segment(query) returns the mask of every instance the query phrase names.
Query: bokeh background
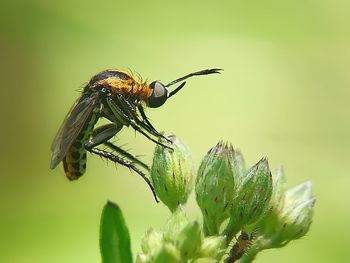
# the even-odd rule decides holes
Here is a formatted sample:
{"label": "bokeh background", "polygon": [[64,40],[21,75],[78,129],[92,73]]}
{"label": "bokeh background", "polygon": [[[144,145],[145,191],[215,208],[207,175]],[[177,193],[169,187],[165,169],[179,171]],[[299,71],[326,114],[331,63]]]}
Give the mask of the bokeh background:
{"label": "bokeh background", "polygon": [[[79,94],[78,90],[94,74],[106,68],[130,69],[151,80],[156,79],[166,82],[190,72],[206,68],[217,67],[225,69],[222,75],[203,76],[189,80],[187,86],[161,108],[148,110],[148,115],[158,129],[177,134],[191,149],[197,164],[206,151],[220,139],[230,141],[243,152],[248,165],[252,165],[265,155],[273,168],[283,163],[290,187],[309,179],[313,182],[317,201],[313,224],[308,235],[282,249],[262,252],[256,262],[348,262],[350,179],[349,173],[350,123],[350,74],[350,2],[343,0],[299,0],[163,1],[53,1],[1,1],[0,8],[1,121],[0,180],[0,262],[99,262],[98,236],[100,212],[107,199],[119,203],[130,227],[134,255],[140,250],[140,238],[149,226],[160,228],[170,214],[163,205],[155,203],[147,186],[139,176],[122,167],[108,163],[95,156],[89,156],[87,173],[78,181],[70,182],[65,178],[62,166],[52,171],[48,169],[51,156],[50,144],[66,113]],[[117,142],[143,156],[143,161],[150,162],[154,145],[130,129],[125,129],[118,136]],[[190,216],[198,217],[199,212],[192,197],[188,208]]]}

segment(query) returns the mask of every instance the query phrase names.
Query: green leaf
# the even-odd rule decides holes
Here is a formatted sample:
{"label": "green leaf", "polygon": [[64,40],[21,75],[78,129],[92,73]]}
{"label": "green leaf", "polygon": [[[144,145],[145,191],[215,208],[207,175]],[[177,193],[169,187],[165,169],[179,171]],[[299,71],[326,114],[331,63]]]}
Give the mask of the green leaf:
{"label": "green leaf", "polygon": [[131,249],[129,232],[124,219],[121,211],[117,204],[108,201],[104,208],[102,212],[100,227],[100,249],[103,263],[132,263],[132,256]]}

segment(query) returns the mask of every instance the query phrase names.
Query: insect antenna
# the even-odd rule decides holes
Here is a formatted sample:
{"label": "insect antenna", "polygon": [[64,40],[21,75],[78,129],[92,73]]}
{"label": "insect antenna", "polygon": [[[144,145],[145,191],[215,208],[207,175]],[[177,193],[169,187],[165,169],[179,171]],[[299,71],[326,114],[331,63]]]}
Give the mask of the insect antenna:
{"label": "insect antenna", "polygon": [[223,69],[219,69],[215,68],[216,69],[209,69],[198,71],[199,72],[194,72],[179,78],[175,80],[170,82],[170,83],[165,86],[167,88],[190,77],[203,75],[216,74],[214,73],[220,74],[220,71]]}
{"label": "insect antenna", "polygon": [[180,84],[180,86],[179,86],[168,94],[168,98],[169,98],[174,95],[181,89],[185,86],[186,82],[182,82],[184,83]]}
{"label": "insect antenna", "polygon": [[[191,77],[196,76],[204,75],[215,74],[215,73],[220,74],[220,71],[223,69],[218,69],[214,68],[216,69],[209,69],[203,70],[196,72],[194,72],[179,78],[175,80],[170,82],[169,84],[165,85],[166,90],[167,89],[171,86],[177,83],[185,80]],[[186,82],[183,82],[175,89],[168,94],[168,98],[169,98],[174,95],[185,86]]]}

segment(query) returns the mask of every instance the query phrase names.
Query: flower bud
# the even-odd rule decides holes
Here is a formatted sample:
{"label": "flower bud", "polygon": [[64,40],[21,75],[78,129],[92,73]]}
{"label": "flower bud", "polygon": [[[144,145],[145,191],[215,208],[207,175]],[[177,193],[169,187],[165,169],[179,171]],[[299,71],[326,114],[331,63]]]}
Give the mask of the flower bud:
{"label": "flower bud", "polygon": [[180,142],[174,134],[168,137],[173,142],[170,146],[174,149],[172,150],[159,145],[156,146],[151,171],[151,176],[156,193],[162,202],[172,211],[176,209],[178,205],[186,203],[189,195],[192,189],[193,176],[194,170],[191,154],[185,145]]}
{"label": "flower bud", "polygon": [[152,228],[150,228],[146,233],[142,239],[141,242],[141,246],[143,253],[148,254],[152,252],[152,250],[157,249],[159,249],[162,245],[163,238],[162,234],[156,231]]}
{"label": "flower bud", "polygon": [[265,244],[262,249],[285,246],[287,244],[292,240],[297,239],[305,235],[311,225],[315,202],[315,198],[312,194],[312,186],[311,182],[306,182],[286,191],[285,193],[283,207],[278,211],[273,211],[258,224],[264,236]]}
{"label": "flower bud", "polygon": [[224,220],[229,217],[231,205],[235,195],[235,179],[238,175],[238,167],[234,158],[235,154],[232,145],[221,142],[220,141],[215,147],[210,150],[202,160],[199,168],[195,186],[197,202],[202,211],[204,224],[204,231],[206,235],[218,235],[221,224]]}
{"label": "flower bud", "polygon": [[286,203],[285,201],[285,206],[289,206],[292,204],[298,205],[299,204],[311,198],[313,198],[312,189],[312,183],[309,181],[307,181],[294,187],[285,192],[285,197]]}
{"label": "flower bud", "polygon": [[188,224],[183,229],[179,234],[179,235],[176,241],[176,245],[179,250],[181,255],[181,259],[186,260],[193,258],[197,253],[200,249],[202,241],[201,229],[199,224],[197,221],[193,221]]}
{"label": "flower bud", "polygon": [[136,259],[136,263],[145,263],[149,262],[149,261],[148,257],[144,254],[141,253],[137,255]]}
{"label": "flower bud", "polygon": [[173,244],[169,243],[165,243],[159,251],[154,255],[153,260],[149,261],[153,263],[165,263],[163,262],[172,263],[176,263],[181,262],[180,258],[181,259],[179,251],[176,248]]}
{"label": "flower bud", "polygon": [[249,170],[242,180],[240,185],[238,194],[234,201],[234,204],[231,213],[231,219],[235,221],[235,223],[241,226],[251,224],[256,222],[261,216],[261,215],[267,211],[269,203],[272,193],[272,178],[267,159],[263,158],[255,165]]}
{"label": "flower bud", "polygon": [[161,247],[154,249],[151,253],[147,254],[139,253],[136,258],[136,263],[161,263],[165,262],[176,263],[181,262],[181,258],[179,252],[174,245],[170,243],[164,242],[161,246]]}
{"label": "flower bud", "polygon": [[172,241],[177,240],[179,234],[185,227],[188,223],[188,220],[181,206],[179,206],[172,214],[171,216],[166,223],[162,230],[163,232],[163,236],[165,241],[170,242],[174,242]]}
{"label": "flower bud", "polygon": [[276,168],[272,173],[272,177],[273,187],[272,194],[270,202],[271,210],[275,212],[280,211],[282,208],[284,204],[285,190],[286,179],[285,178],[283,167],[279,166],[281,167]]}
{"label": "flower bud", "polygon": [[219,260],[223,255],[225,251],[226,242],[224,241],[226,240],[224,236],[209,236],[204,239],[201,246],[199,253],[199,257],[208,258],[208,257]]}
{"label": "flower bud", "polygon": [[312,186],[311,182],[306,182],[287,191],[285,197],[285,204],[281,213],[281,223],[283,223],[282,228],[280,233],[280,237],[281,241],[288,240],[298,239],[306,234],[311,224],[314,209],[314,205],[316,200],[312,193]]}
{"label": "flower bud", "polygon": [[[245,162],[243,156],[240,151],[240,150],[235,149],[234,152],[234,156],[233,154],[234,160],[234,166],[235,170],[238,174],[240,180],[246,173],[246,169]],[[235,183],[238,184],[238,182]]]}

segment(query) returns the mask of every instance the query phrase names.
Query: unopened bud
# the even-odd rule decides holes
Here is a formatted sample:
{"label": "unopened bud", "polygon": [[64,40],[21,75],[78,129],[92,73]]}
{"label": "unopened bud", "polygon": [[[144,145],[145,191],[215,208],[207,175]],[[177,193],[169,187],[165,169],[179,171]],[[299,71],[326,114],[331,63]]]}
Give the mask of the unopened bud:
{"label": "unopened bud", "polygon": [[255,165],[249,170],[242,180],[237,197],[235,198],[233,208],[231,213],[231,217],[237,224],[242,226],[247,225],[254,223],[259,219],[261,215],[267,211],[269,203],[272,193],[272,178],[267,159],[263,158]]}
{"label": "unopened bud", "polygon": [[286,181],[283,168],[279,167],[272,171],[272,177],[273,187],[272,194],[270,202],[270,207],[272,211],[277,212],[281,210],[284,204],[285,193],[285,189]]}
{"label": "unopened bud", "polygon": [[285,193],[283,207],[278,211],[273,211],[258,224],[264,237],[265,242],[261,249],[269,248],[273,248],[285,246],[287,244],[292,240],[300,238],[306,234],[311,224],[314,210],[315,198],[312,194],[312,186],[311,182],[306,182],[286,191]]}
{"label": "unopened bud", "polygon": [[185,204],[192,189],[194,169],[190,152],[185,145],[181,143],[179,139],[174,135],[167,137],[173,142],[170,146],[174,149],[172,150],[159,145],[156,146],[151,171],[151,176],[156,193],[162,202],[173,212],[179,204]]}
{"label": "unopened bud", "polygon": [[306,234],[311,224],[314,209],[314,205],[316,200],[312,193],[312,186],[311,182],[307,182],[290,189],[286,192],[285,201],[285,205],[283,208],[281,215],[281,221],[283,222],[280,239],[284,240],[291,240],[300,238]]}
{"label": "unopened bud", "polygon": [[231,205],[235,195],[235,176],[238,176],[237,165],[236,167],[234,157],[235,153],[233,149],[232,145],[223,142],[219,142],[215,147],[210,150],[202,160],[199,168],[195,186],[197,202],[202,212],[204,220],[204,231],[206,235],[218,235],[221,224],[230,214]]}
{"label": "unopened bud", "polygon": [[187,260],[193,258],[197,253],[200,249],[202,241],[202,237],[201,230],[199,223],[196,221],[194,221],[187,224],[179,234],[177,239],[176,244],[177,247],[180,252],[181,256],[182,259]]}
{"label": "unopened bud", "polygon": [[[241,154],[240,150],[234,149],[234,160],[235,172],[236,170],[239,175],[239,179],[240,178],[246,174],[246,168],[244,159],[242,153]],[[238,183],[237,181],[236,184]]]}
{"label": "unopened bud", "polygon": [[179,252],[173,244],[169,243],[165,243],[158,252],[154,255],[152,260],[150,261],[153,263],[165,263],[163,262],[172,263],[177,263],[181,262],[181,257]]}
{"label": "unopened bud", "polygon": [[136,263],[148,263],[149,261],[149,259],[145,254],[141,253],[137,255],[136,259]]}
{"label": "unopened bud", "polygon": [[164,240],[168,242],[172,242],[177,239],[177,238],[179,234],[182,230],[188,223],[188,220],[182,207],[181,206],[177,208],[175,212],[173,212],[171,216],[166,223],[162,230],[163,234]]}
{"label": "unopened bud", "polygon": [[141,247],[144,254],[149,254],[155,249],[159,249],[162,245],[162,241],[163,237],[162,234],[156,231],[152,228],[150,228],[146,233],[142,239],[141,242]]}
{"label": "unopened bud", "polygon": [[199,256],[205,258],[213,258],[218,260],[221,258],[225,251],[226,242],[224,241],[226,240],[224,236],[210,236],[208,237],[207,237],[203,240],[202,245],[199,252]]}

